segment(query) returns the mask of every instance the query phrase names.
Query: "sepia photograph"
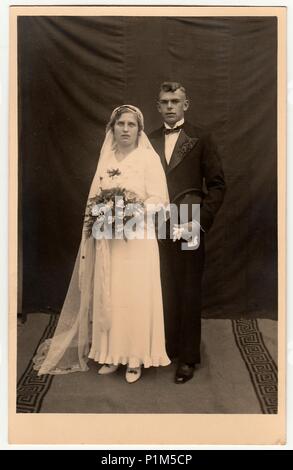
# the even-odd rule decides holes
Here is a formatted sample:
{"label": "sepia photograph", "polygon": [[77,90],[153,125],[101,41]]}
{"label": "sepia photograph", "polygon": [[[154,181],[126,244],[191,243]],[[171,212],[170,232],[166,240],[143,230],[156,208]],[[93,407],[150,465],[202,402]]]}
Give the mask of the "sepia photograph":
{"label": "sepia photograph", "polygon": [[281,341],[285,340],[284,280],[285,270],[280,249],[284,249],[284,179],[285,155],[279,144],[285,140],[284,116],[280,114],[280,85],[284,85],[280,25],[285,13],[281,8],[243,9],[205,8],[205,15],[197,8],[97,7],[39,9],[11,7],[15,43],[14,80],[12,86],[14,151],[10,154],[13,170],[10,174],[13,248],[16,270],[10,289],[10,312],[16,367],[10,408],[20,420],[31,413],[51,418],[80,414],[100,418],[134,416],[196,418],[231,416],[232,421],[244,415],[281,418],[274,437],[284,439],[284,379],[284,359]]}

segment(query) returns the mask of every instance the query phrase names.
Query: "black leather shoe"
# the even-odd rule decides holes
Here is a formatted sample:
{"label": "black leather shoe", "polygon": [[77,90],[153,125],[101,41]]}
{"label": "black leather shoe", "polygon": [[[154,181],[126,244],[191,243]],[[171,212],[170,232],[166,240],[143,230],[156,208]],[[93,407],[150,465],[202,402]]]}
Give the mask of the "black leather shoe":
{"label": "black leather shoe", "polygon": [[192,365],[182,363],[178,365],[175,376],[175,383],[178,384],[182,384],[188,381],[193,378],[195,367]]}

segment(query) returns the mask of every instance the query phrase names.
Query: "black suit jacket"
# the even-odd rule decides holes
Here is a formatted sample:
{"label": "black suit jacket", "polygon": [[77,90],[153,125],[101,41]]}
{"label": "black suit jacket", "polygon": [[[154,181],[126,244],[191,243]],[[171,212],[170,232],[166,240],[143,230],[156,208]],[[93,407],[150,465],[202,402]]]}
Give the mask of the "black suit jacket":
{"label": "black suit jacket", "polygon": [[196,127],[185,121],[177,141],[169,163],[166,162],[164,149],[165,147],[165,139],[163,131],[163,126],[153,132],[149,135],[150,140],[154,148],[159,155],[166,173],[170,202],[178,204],[180,203],[195,204],[201,202],[200,217],[200,225],[206,233],[213,223],[214,218],[220,207],[223,201],[225,192],[225,180],[220,158],[215,144],[212,139],[211,135],[200,127]]}

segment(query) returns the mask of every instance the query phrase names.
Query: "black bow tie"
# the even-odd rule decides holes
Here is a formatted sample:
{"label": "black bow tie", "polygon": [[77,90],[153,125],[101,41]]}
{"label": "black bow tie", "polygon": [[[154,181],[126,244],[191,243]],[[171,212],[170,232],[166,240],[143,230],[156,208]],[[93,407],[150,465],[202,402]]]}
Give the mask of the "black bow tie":
{"label": "black bow tie", "polygon": [[174,128],[167,128],[165,126],[163,131],[165,135],[166,135],[179,132],[183,127],[183,124]]}

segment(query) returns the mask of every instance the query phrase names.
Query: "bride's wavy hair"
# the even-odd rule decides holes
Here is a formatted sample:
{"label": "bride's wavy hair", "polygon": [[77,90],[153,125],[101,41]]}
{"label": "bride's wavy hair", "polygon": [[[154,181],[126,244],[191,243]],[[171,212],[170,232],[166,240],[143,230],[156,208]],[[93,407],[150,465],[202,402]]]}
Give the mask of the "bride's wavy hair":
{"label": "bride's wavy hair", "polygon": [[110,130],[114,131],[114,126],[116,122],[121,116],[123,114],[130,112],[136,116],[138,125],[138,136],[144,128],[143,116],[139,109],[131,105],[122,105],[114,110],[106,127],[106,133]]}

